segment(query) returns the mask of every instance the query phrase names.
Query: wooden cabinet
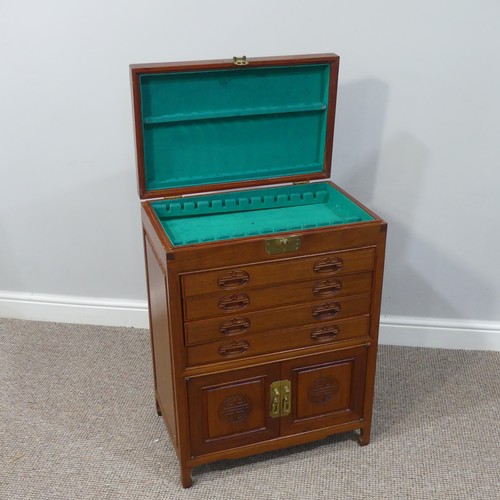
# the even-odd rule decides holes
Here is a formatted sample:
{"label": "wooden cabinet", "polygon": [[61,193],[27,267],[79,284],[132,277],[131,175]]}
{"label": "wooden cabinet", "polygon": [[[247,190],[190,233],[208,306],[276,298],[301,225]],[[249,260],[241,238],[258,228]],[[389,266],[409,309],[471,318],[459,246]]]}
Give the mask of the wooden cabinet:
{"label": "wooden cabinet", "polygon": [[[355,233],[361,247],[327,254],[336,258],[341,255],[348,260],[357,255],[370,255],[370,266],[361,265],[344,274],[327,273],[321,277],[321,294],[317,297],[318,280],[293,281],[296,275],[291,270],[300,269],[306,264],[313,270],[314,263],[324,258],[323,246],[345,245],[342,231],[357,231],[353,227],[323,232],[321,239],[312,238],[311,246],[319,253],[311,259],[308,235],[304,234],[304,255],[288,256],[259,256],[267,263],[247,265],[249,257],[245,241],[228,243],[236,249],[225,254],[223,261],[234,265],[200,270],[205,261],[204,252],[214,250],[207,247],[174,254],[162,251],[161,233],[155,231],[149,205],[144,204],[143,213],[157,407],[164,419],[180,458],[184,486],[191,485],[190,471],[192,467],[215,460],[239,457],[322,438],[337,432],[359,430],[359,444],[368,444],[370,435],[386,224],[378,220],[367,233]],[[251,286],[251,279],[234,291],[194,294],[189,284],[193,279],[202,281],[208,276],[207,287],[229,273],[244,269],[259,276],[261,266],[289,268],[290,272],[277,275],[265,274],[272,284]],[[217,307],[226,296],[238,303],[237,310]],[[217,265],[220,261],[215,250],[211,261]],[[243,292],[249,300],[239,302]],[[269,299],[259,303],[261,295]],[[342,283],[340,288],[330,283]]]}
{"label": "wooden cabinet", "polygon": [[310,356],[272,364],[189,378],[187,385],[190,413],[191,450],[194,455],[201,455],[285,436],[334,427],[339,424],[357,423],[362,419],[364,395],[367,347],[363,346]]}
{"label": "wooden cabinet", "polygon": [[[312,441],[340,432],[357,431],[360,445],[369,444],[386,233],[387,223],[330,181],[303,183],[329,177],[335,105],[338,57],[331,54],[288,58],[252,60],[242,64],[224,61],[134,66],[132,70],[139,183],[147,277],[156,406],[165,423],[180,461],[183,486],[191,486],[191,468],[213,461],[244,456]],[[245,154],[233,158],[236,144],[226,145],[233,140]],[[272,172],[263,176],[262,164]],[[279,187],[262,188],[268,183]]]}

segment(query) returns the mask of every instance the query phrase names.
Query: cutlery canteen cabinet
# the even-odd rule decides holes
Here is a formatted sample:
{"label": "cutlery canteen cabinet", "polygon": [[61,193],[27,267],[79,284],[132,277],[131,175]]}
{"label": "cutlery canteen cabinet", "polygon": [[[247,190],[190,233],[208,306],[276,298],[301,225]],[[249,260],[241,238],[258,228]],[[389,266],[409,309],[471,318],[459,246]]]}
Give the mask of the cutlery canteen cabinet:
{"label": "cutlery canteen cabinet", "polygon": [[131,66],[139,192],[141,200],[156,404],[179,458],[183,487],[191,486],[191,468],[210,462],[241,457],[317,440],[339,432],[356,431],[360,445],[369,444],[387,223],[329,180],[330,176],[339,60],[333,53],[301,56],[138,65]]}

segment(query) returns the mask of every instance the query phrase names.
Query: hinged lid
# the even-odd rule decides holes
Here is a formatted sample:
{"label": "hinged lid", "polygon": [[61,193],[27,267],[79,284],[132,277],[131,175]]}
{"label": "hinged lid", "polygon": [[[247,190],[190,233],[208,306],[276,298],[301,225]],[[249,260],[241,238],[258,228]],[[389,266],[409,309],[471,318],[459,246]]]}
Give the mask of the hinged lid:
{"label": "hinged lid", "polygon": [[139,192],[141,199],[236,188],[241,187],[328,178],[330,174],[339,57],[333,54],[256,59],[237,58],[233,60],[143,65],[131,65],[134,106]]}

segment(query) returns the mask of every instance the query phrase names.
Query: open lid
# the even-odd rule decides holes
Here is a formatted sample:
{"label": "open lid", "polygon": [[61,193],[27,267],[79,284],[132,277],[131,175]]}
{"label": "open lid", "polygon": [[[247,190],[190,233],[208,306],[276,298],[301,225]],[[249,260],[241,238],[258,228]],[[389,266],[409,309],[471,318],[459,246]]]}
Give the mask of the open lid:
{"label": "open lid", "polygon": [[142,199],[236,188],[241,187],[328,178],[330,174],[339,57],[332,54],[256,59],[236,58],[232,60],[141,65],[131,65],[134,105],[139,194]]}

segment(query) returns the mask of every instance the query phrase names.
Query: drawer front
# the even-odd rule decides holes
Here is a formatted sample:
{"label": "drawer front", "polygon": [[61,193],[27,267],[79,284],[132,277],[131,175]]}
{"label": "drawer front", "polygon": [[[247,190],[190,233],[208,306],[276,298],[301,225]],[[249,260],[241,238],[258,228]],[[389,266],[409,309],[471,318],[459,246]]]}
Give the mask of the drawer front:
{"label": "drawer front", "polygon": [[333,343],[359,337],[367,336],[369,332],[369,314],[361,317],[314,325],[282,331],[229,338],[222,340],[194,346],[187,348],[189,366],[242,358],[304,347]]}
{"label": "drawer front", "polygon": [[183,296],[187,297],[195,295],[213,293],[223,291],[244,291],[249,288],[265,286],[270,284],[313,279],[324,279],[330,276],[339,275],[372,270],[374,265],[374,249],[365,249],[331,253],[318,256],[292,259],[246,266],[185,274],[182,277]]}
{"label": "drawer front", "polygon": [[273,308],[289,304],[302,303],[320,299],[328,300],[332,298],[369,293],[371,289],[372,273],[368,272],[342,276],[328,277],[320,279],[275,285],[264,288],[250,288],[244,291],[236,291],[187,297],[184,302],[184,309],[185,319],[189,321],[210,317],[218,316],[222,314],[233,315],[242,312]]}
{"label": "drawer front", "polygon": [[254,312],[243,312],[237,315],[213,318],[185,323],[186,341],[188,345],[230,337],[241,334],[250,334],[314,324],[320,324],[325,322],[369,313],[370,305],[370,294],[366,294],[353,297],[318,301],[311,303],[277,308]]}

